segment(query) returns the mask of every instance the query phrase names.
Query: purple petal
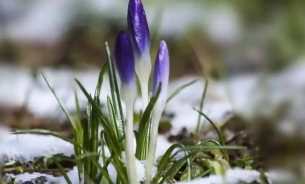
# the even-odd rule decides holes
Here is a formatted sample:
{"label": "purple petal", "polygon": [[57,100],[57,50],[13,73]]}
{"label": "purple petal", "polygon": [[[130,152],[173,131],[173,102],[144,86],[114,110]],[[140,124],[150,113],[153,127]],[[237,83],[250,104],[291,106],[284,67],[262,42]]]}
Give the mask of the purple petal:
{"label": "purple petal", "polygon": [[120,77],[123,84],[130,84],[131,82],[135,82],[134,62],[134,58],[132,48],[132,46],[128,37],[126,33],[122,31],[118,34],[116,41],[115,49],[114,54],[116,67]]}
{"label": "purple petal", "polygon": [[160,97],[162,98],[166,98],[167,89],[168,85],[169,75],[169,55],[167,46],[165,41],[161,41],[160,43],[160,47],[156,58],[155,65],[154,75],[153,84],[153,95],[154,95],[157,89],[159,84],[161,83],[162,86],[161,89]]}
{"label": "purple petal", "polygon": [[150,35],[148,25],[144,8],[142,3],[141,0],[131,0],[129,1],[128,10],[127,20],[128,26],[128,32],[136,57],[138,57],[147,53],[150,49]]}

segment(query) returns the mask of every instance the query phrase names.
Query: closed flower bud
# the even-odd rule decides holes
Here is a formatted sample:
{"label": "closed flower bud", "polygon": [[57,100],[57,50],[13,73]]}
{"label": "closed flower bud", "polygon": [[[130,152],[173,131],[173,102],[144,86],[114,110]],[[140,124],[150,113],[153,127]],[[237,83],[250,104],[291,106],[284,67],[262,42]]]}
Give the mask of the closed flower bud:
{"label": "closed flower bud", "polygon": [[167,96],[167,92],[169,76],[169,55],[167,46],[165,41],[161,41],[160,44],[159,50],[156,58],[155,65],[154,75],[153,82],[153,96],[156,92],[159,84],[161,84],[161,91],[158,100],[159,101],[165,104]]}
{"label": "closed flower bud", "polygon": [[114,54],[116,67],[120,77],[122,85],[135,85],[135,81],[134,62],[134,57],[131,44],[129,39],[127,35],[122,31],[118,34],[116,41]]}
{"label": "closed flower bud", "polygon": [[147,55],[150,51],[150,35],[148,25],[144,8],[142,3],[141,0],[131,0],[129,1],[128,10],[127,20],[128,24],[128,31],[135,54],[135,58],[138,59],[142,56]]}

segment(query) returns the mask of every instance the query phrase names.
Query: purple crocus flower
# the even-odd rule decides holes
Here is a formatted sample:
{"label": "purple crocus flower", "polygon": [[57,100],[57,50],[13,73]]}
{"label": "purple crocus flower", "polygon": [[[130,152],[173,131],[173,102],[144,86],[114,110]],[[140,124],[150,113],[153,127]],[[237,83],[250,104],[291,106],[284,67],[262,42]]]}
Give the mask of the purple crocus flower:
{"label": "purple crocus flower", "polygon": [[123,86],[126,85],[135,84],[135,80],[134,63],[134,57],[132,49],[132,46],[128,37],[126,33],[122,31],[118,34],[116,41],[114,54],[116,67],[120,77]]}
{"label": "purple crocus flower", "polygon": [[137,59],[142,56],[147,54],[150,50],[150,35],[148,25],[144,8],[142,3],[141,0],[131,0],[129,1],[128,10],[127,20],[129,32],[128,33],[131,40],[132,44],[135,54],[136,59]]}
{"label": "purple crocus flower", "polygon": [[155,64],[154,76],[153,83],[153,91],[152,89],[153,96],[156,92],[159,84],[163,85],[161,87],[161,91],[159,97],[159,99],[165,102],[167,93],[167,89],[169,77],[169,55],[167,46],[165,41],[161,40],[160,45],[156,59]]}
{"label": "purple crocus flower", "polygon": [[141,0],[129,0],[127,19],[128,27],[129,31],[128,32],[131,42],[133,49],[135,60],[135,71],[139,79],[143,103],[142,107],[144,111],[147,105],[148,105],[149,99],[148,87],[149,79],[151,71],[150,45],[150,35],[147,21],[144,8]]}

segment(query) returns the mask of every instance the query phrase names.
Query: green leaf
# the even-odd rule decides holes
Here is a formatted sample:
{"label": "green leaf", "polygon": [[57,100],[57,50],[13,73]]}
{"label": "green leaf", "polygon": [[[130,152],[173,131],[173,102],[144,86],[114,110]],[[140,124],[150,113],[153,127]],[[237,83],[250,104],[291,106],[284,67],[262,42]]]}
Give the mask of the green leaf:
{"label": "green leaf", "polygon": [[194,80],[180,87],[173,92],[168,98],[166,102],[167,103],[170,101],[184,89],[189,86],[193,84],[199,80],[197,79],[195,80]]}
{"label": "green leaf", "polygon": [[[192,169],[191,178],[192,180],[196,178],[200,178],[208,174],[212,171],[213,171],[213,169],[215,168],[211,167],[208,169],[207,170],[203,168],[194,160],[192,163]],[[185,169],[180,178],[181,181],[186,181],[188,174],[188,169]]]}
{"label": "green leaf", "polygon": [[56,157],[54,158],[53,159],[53,160],[55,164],[65,179],[68,184],[72,184],[72,183],[68,176],[67,175],[66,171],[64,169],[58,161]]}
{"label": "green leaf", "polygon": [[[77,118],[77,122],[76,126],[77,124],[77,130],[78,128],[79,132],[82,132],[82,125],[81,121],[82,121],[81,117],[81,113],[80,108],[78,95],[76,89],[75,92],[75,100],[76,108]],[[82,134],[79,134],[80,139],[82,142]]]}
{"label": "green leaf", "polygon": [[[215,130],[219,138],[220,143],[221,145],[225,145],[225,140],[220,131],[212,120],[206,115],[202,112],[198,111],[199,110],[193,109],[195,110],[201,115],[205,117],[211,124],[212,126]],[[227,152],[225,149],[224,154],[224,156],[227,161],[229,161],[229,157]]]}
{"label": "green leaf", "polygon": [[119,134],[117,127],[116,129],[117,122],[117,118],[115,118],[115,114],[113,106],[111,102],[110,96],[109,98],[107,95],[107,103],[110,119],[111,125],[118,139],[120,137],[118,137],[120,133]]}
{"label": "green leaf", "polygon": [[77,135],[81,133],[79,132],[75,123],[72,117],[68,111],[64,106],[63,102],[59,99],[55,91],[48,81],[43,71],[41,71],[41,73],[43,77],[49,88],[55,97],[59,104],[61,108],[65,114],[73,128],[73,130],[76,136]]}
{"label": "green leaf", "polygon": [[147,158],[149,146],[151,125],[152,123],[152,119],[151,114],[155,104],[159,96],[161,90],[161,86],[160,84],[155,95],[152,97],[141,118],[141,120],[138,133],[137,136],[136,158],[137,158],[140,160],[144,160]]}
{"label": "green leaf", "polygon": [[124,134],[124,121],[120,95],[117,83],[116,75],[114,66],[113,62],[111,58],[110,50],[107,42],[104,44],[106,45],[107,57],[108,70],[110,85],[111,92],[115,115],[116,121],[115,123],[116,131],[114,131],[118,133],[118,135],[115,135],[119,138],[122,137]]}
{"label": "green leaf", "polygon": [[165,182],[169,182],[174,178],[177,173],[190,157],[194,156],[198,153],[196,152],[192,152],[187,155],[183,157],[178,160],[171,166],[169,170],[166,171],[162,179],[159,183],[159,184],[163,184]]}
{"label": "green leaf", "polygon": [[105,151],[104,136],[104,130],[101,131],[101,137],[100,135],[101,139],[101,154],[103,162],[103,165],[106,165],[106,158]]}
{"label": "green leaf", "polygon": [[96,153],[86,153],[84,154],[83,154],[77,157],[76,159],[78,160],[82,159],[87,158],[97,167],[102,174],[107,180],[109,183],[113,183],[110,177],[108,172],[99,164],[98,160],[96,160],[96,157],[100,155]]}
{"label": "green leaf", "polygon": [[16,130],[16,131],[12,133],[15,134],[26,134],[43,135],[50,135],[61,139],[70,143],[74,145],[76,145],[78,144],[74,141],[70,139],[63,135],[53,131],[38,129],[32,129],[30,130]]}
{"label": "green leaf", "polygon": [[[222,145],[217,141],[213,139],[206,139],[208,140],[204,140],[204,141],[199,143],[198,145],[211,145],[209,144],[220,146]],[[213,150],[211,151],[214,156],[214,158],[221,158],[225,155],[225,151],[227,150],[224,149],[220,149],[221,153],[219,153],[219,150]]]}
{"label": "green leaf", "polygon": [[124,171],[125,169],[125,167],[123,167],[116,162],[114,161],[112,161],[112,163],[116,169],[118,177],[119,177],[122,182],[122,183],[127,184],[128,184],[128,181],[126,171]]}
{"label": "green leaf", "polygon": [[153,181],[153,183],[157,183],[158,180],[161,176],[163,172],[166,168],[166,166],[168,166],[174,156],[171,155],[173,151],[177,148],[185,148],[185,146],[179,143],[176,143],[174,144],[168,148],[164,155],[162,157],[158,165],[157,172],[157,173]]}
{"label": "green leaf", "polygon": [[[206,96],[208,84],[208,80],[206,78],[205,80],[205,84],[203,93],[201,98],[199,111],[202,112],[203,110],[204,100]],[[198,137],[199,135],[200,128],[201,122],[201,116],[199,113],[198,118],[198,119],[195,131],[195,137]]]}
{"label": "green leaf", "polygon": [[[77,128],[80,133],[81,131],[81,133],[75,136],[75,142],[80,145],[82,145],[83,141],[83,129],[81,121],[81,115],[79,101],[77,92],[75,89],[75,100],[77,116]],[[78,160],[80,161],[76,161],[77,166],[78,170],[79,183],[80,181],[81,183],[81,174],[83,173],[83,169],[82,160]],[[81,149],[75,146],[74,145],[75,156],[81,155],[82,154]]]}
{"label": "green leaf", "polygon": [[109,135],[111,138],[113,146],[114,145],[116,153],[119,154],[121,153],[122,149],[121,149],[119,141],[114,131],[110,125],[110,124],[106,119],[106,118],[99,107],[98,106],[92,98],[88,93],[80,82],[76,79],[75,80],[87,98],[90,104],[92,104],[92,107],[96,109],[96,111],[95,111],[99,116],[100,121],[104,129]]}

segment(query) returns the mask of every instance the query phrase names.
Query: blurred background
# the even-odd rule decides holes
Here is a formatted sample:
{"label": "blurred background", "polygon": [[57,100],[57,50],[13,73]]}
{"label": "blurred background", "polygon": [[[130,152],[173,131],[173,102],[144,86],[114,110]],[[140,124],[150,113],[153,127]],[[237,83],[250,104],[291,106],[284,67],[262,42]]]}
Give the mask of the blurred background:
{"label": "blurred background", "polygon": [[[156,0],[152,1],[143,0],[150,28],[151,38],[151,56],[153,62],[161,39],[166,40],[169,48],[171,63],[171,81],[188,76],[202,76],[210,78],[214,81],[221,81],[231,89],[229,93],[237,101],[236,114],[227,122],[233,122],[233,128],[244,123],[253,122],[250,130],[255,129],[255,142],[260,145],[263,153],[266,158],[265,167],[269,164],[289,168],[297,173],[299,177],[304,176],[305,171],[304,162],[304,148],[305,72],[305,20],[305,2],[300,0],[259,0],[253,1],[235,0],[231,1],[177,0],[166,1]],[[127,0],[0,0],[0,123],[12,128],[50,128],[47,122],[54,121],[53,104],[45,96],[47,88],[42,90],[39,69],[44,68],[50,75],[55,87],[69,87],[65,81],[68,77],[73,83],[73,75],[83,71],[90,77],[90,72],[98,70],[106,61],[105,44],[106,40],[112,49],[116,35],[121,30],[127,31]],[[53,129],[59,131],[66,131],[63,125],[59,126],[52,124]],[[260,100],[254,99],[255,94],[260,94]],[[34,97],[39,104],[30,103]],[[261,81],[248,87],[254,80]],[[42,92],[36,94],[34,90],[39,88]],[[60,94],[66,94],[63,89]],[[241,97],[243,102],[239,103]]]}

